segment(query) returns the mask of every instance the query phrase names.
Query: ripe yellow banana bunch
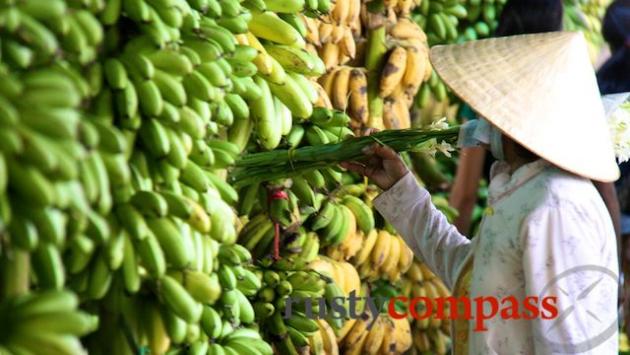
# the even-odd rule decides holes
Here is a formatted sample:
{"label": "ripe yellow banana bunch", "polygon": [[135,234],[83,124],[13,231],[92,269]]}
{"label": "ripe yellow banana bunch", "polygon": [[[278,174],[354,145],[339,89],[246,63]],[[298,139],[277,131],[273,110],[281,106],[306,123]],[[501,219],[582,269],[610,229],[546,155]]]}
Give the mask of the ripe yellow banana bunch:
{"label": "ripe yellow banana bunch", "polygon": [[358,128],[368,123],[368,117],[367,72],[362,68],[355,68],[347,66],[340,66],[330,71],[321,77],[319,81],[324,90],[330,98],[334,108],[346,112],[352,118],[351,127]]}
{"label": "ripe yellow banana bunch", "polygon": [[[327,320],[319,319],[315,321],[317,322],[319,328],[319,332],[323,342],[323,354],[330,355],[339,355],[339,348],[334,330],[328,323]],[[317,353],[315,350],[313,353]]]}
{"label": "ripe yellow banana bunch", "polygon": [[397,45],[388,54],[379,81],[379,96],[384,98],[383,121],[385,127],[389,129],[402,129],[411,127],[411,119],[409,110],[412,106],[414,98],[423,81],[428,80],[432,71],[429,61],[427,39],[425,34],[420,27],[408,18],[401,18],[389,28],[389,34]]}
{"label": "ripe yellow banana bunch", "polygon": [[351,263],[343,261],[336,261],[325,256],[320,255],[320,256],[309,264],[308,268],[316,271],[333,279],[335,283],[339,286],[345,295],[348,296],[351,291],[355,291],[357,295],[361,293],[361,281],[358,273]]}
{"label": "ripe yellow banana bunch", "polygon": [[[439,277],[436,276],[425,264],[415,260],[409,269],[405,274],[401,284],[402,293],[410,297],[426,297],[432,300],[439,298],[450,297],[451,293]],[[426,318],[418,319],[414,322],[414,326],[420,330],[424,331],[428,330],[441,331],[447,333],[449,332],[450,322],[438,319],[433,315]],[[449,311],[445,310],[446,317],[448,317]],[[437,306],[434,302],[433,309],[436,309]]]}
{"label": "ripe yellow banana bunch", "polygon": [[[413,344],[410,323],[406,318],[398,319],[391,318],[387,313],[381,313],[375,320],[372,314],[365,312],[369,317],[359,319],[352,323],[350,329],[338,340],[341,351],[345,354],[402,354],[409,350]],[[373,327],[367,329],[371,323]]]}
{"label": "ripe yellow banana bunch", "polygon": [[[384,0],[383,4],[387,13],[388,17],[402,17],[410,15],[411,11],[417,7],[422,3],[422,0]],[[393,23],[396,21],[392,19]]]}
{"label": "ripe yellow banana bunch", "polygon": [[360,250],[355,256],[352,262],[359,271],[361,278],[372,280],[383,278],[393,281],[398,281],[401,277],[411,266],[413,262],[413,253],[400,236],[391,234],[385,230],[372,230],[365,237]]}

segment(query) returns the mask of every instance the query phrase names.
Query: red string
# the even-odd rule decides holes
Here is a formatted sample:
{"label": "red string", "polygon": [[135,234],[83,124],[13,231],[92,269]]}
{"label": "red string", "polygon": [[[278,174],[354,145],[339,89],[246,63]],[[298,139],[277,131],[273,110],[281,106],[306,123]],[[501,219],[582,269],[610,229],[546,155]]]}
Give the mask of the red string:
{"label": "red string", "polygon": [[[274,236],[273,255],[273,259],[277,261],[280,259],[280,224],[278,221],[274,221]],[[288,195],[285,191],[281,189],[273,190],[269,197],[269,203],[275,200],[288,199]]]}
{"label": "red string", "polygon": [[274,222],[274,230],[275,228],[274,235],[274,240],[273,255],[273,259],[276,261],[280,259],[280,225],[278,222]]}

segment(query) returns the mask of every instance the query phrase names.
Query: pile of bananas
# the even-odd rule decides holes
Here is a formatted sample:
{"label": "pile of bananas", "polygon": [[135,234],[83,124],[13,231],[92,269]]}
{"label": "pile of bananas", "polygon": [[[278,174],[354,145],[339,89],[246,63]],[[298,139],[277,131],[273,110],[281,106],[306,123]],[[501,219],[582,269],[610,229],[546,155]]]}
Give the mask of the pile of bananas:
{"label": "pile of bananas", "polygon": [[605,44],[601,31],[603,17],[606,9],[611,2],[610,0],[587,0],[583,1],[575,0],[564,0],[564,28],[568,31],[581,31],[585,36],[589,45],[590,52],[593,63],[597,61],[600,50]]}
{"label": "pile of bananas", "polygon": [[313,18],[304,18],[306,30],[306,38],[309,50],[313,53],[318,53],[324,63],[326,70],[330,70],[340,65],[344,65],[357,57],[357,39],[361,34],[362,30],[360,20],[360,16],[362,4],[361,0],[344,0],[335,2],[329,14]]}
{"label": "pile of bananas", "polygon": [[37,353],[44,349],[58,353],[71,354],[82,354],[86,353],[77,337],[93,331],[98,327],[99,322],[98,317],[78,310],[79,299],[72,292],[56,290],[48,290],[4,298],[0,304],[0,321],[2,321],[2,338],[0,349],[4,353]]}
{"label": "pile of bananas", "polygon": [[[438,319],[434,315],[427,318],[414,320],[412,326],[413,340],[414,348],[417,353],[429,352],[433,354],[447,354],[450,346],[450,341],[447,334],[450,332],[450,322]],[[409,269],[405,274],[401,283],[401,293],[410,297],[427,297],[430,299],[435,299],[439,297],[451,297],[450,293],[442,281],[424,264],[418,261],[414,261]],[[445,309],[445,316],[448,317],[449,312]],[[425,310],[417,309],[421,314]],[[433,309],[436,309],[437,305],[433,304]],[[425,307],[421,304],[418,304],[419,307]]]}
{"label": "pile of bananas", "polygon": [[[262,327],[264,335],[273,342],[278,352],[291,354],[306,353],[323,354],[325,349],[331,347],[335,332],[331,326],[338,330],[344,324],[342,319],[330,317],[326,320],[322,319],[314,320],[305,315],[310,314],[318,314],[325,311],[319,308],[323,306],[327,308],[328,302],[322,304],[319,299],[328,301],[335,297],[343,297],[343,292],[334,280],[311,270],[289,271],[276,271],[269,269],[264,269],[262,279],[263,288],[258,292],[254,306],[256,316]],[[291,309],[291,314],[286,315],[287,309]],[[290,308],[286,307],[288,302],[292,302]]]}
{"label": "pile of bananas", "polygon": [[355,321],[345,334],[340,332],[338,339],[340,350],[343,354],[359,354],[363,353],[372,354],[402,354],[409,350],[412,346],[412,333],[409,321],[405,318],[395,318],[391,317],[386,313],[380,313],[378,318],[374,322],[371,329],[368,330],[368,325],[373,322],[373,316],[368,310],[363,317]]}
{"label": "pile of bananas", "polygon": [[413,261],[413,253],[401,237],[395,234],[391,234],[386,230],[373,230],[364,238],[361,249],[352,261],[357,268],[362,278],[373,281],[380,279],[386,279],[392,282],[398,281],[401,277],[410,267]]}

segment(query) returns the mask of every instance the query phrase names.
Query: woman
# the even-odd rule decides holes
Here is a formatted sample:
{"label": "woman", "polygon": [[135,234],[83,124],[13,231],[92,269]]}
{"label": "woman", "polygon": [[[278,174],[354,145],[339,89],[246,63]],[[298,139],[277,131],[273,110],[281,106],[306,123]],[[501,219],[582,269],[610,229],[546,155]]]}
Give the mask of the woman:
{"label": "woman", "polygon": [[[445,281],[457,298],[453,333],[455,354],[549,354],[564,353],[617,354],[617,281],[618,269],[614,229],[606,207],[590,179],[609,183],[619,177],[609,133],[585,41],[581,34],[557,32],[488,39],[459,45],[438,46],[431,49],[431,60],[435,69],[448,86],[487,122],[485,134],[476,135],[480,141],[489,143],[490,150],[498,161],[493,164],[489,189],[489,206],[476,237],[471,240],[460,234],[432,204],[428,192],[419,186],[398,155],[388,148],[376,145],[367,150],[365,162],[347,162],[342,166],[370,178],[385,191],[374,202],[375,207],[398,230],[415,254]],[[557,312],[532,318],[531,314],[519,313],[519,304],[548,297],[554,298]],[[472,319],[459,312],[466,297],[476,300],[473,304]],[[502,299],[500,314],[492,302],[483,302]]]}
{"label": "woman", "polygon": [[[495,35],[499,37],[531,33],[541,33],[561,30],[563,26],[563,5],[561,0],[512,0],[507,2],[502,12]],[[477,191],[481,177],[488,178],[490,163],[494,160],[482,148],[468,147],[461,150],[458,166],[450,196],[450,204],[460,212],[454,224],[462,234],[470,231],[472,212],[477,202]],[[619,208],[614,189],[613,184],[595,182],[596,186],[600,192],[611,214],[618,236],[619,226]],[[467,107],[463,107],[463,111],[466,118],[472,118]]]}
{"label": "woman", "polygon": [[[603,95],[610,95],[630,92],[630,0],[617,0],[610,5],[604,18],[602,32],[604,37],[608,43],[612,53],[611,57],[606,61],[598,71],[597,76],[599,88]],[[630,272],[630,245],[628,241],[630,234],[630,163],[620,164],[621,176],[615,185],[621,207],[621,217],[620,230],[622,237],[624,251],[621,258],[625,277],[626,289],[628,289],[628,276]],[[626,291],[624,310],[625,318],[625,332],[630,336],[630,292]]]}

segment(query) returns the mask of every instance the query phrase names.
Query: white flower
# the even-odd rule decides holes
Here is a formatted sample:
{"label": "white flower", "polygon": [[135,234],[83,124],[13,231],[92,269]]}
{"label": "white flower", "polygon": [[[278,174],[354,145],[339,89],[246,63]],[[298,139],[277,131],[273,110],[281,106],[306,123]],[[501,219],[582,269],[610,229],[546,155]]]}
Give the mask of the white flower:
{"label": "white flower", "polygon": [[440,119],[431,123],[428,127],[429,130],[441,130],[449,128],[449,125],[447,121],[447,117],[444,117]]}
{"label": "white flower", "polygon": [[445,141],[443,141],[437,146],[437,150],[439,151],[446,156],[450,158],[451,156],[450,152],[455,150],[455,148],[450,144]]}
{"label": "white flower", "polygon": [[452,157],[451,156],[450,152],[456,150],[453,146],[445,141],[441,141],[439,144],[435,138],[433,138],[423,143],[414,150],[422,152],[434,157],[437,152],[440,152],[448,157]]}
{"label": "white flower", "polygon": [[615,154],[619,163],[621,163],[630,160],[630,102],[626,102],[619,107],[609,118],[609,125],[613,142]]}

